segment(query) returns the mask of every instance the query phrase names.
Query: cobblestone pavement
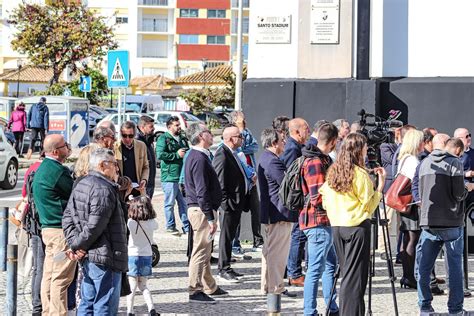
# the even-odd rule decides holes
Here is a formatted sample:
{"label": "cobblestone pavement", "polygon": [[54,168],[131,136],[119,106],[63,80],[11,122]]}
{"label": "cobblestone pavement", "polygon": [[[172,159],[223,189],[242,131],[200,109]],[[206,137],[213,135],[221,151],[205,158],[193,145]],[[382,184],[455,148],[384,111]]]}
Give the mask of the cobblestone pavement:
{"label": "cobblestone pavement", "polygon": [[[187,240],[186,236],[175,237],[167,234],[164,228],[164,218],[162,206],[163,196],[159,193],[154,200],[160,226],[153,236],[159,247],[161,255],[161,260],[157,267],[153,269],[153,276],[148,281],[157,311],[164,315],[186,314],[203,315],[261,315],[265,313],[266,305],[266,297],[260,294],[260,274],[261,252],[248,252],[254,258],[249,261],[239,261],[233,265],[237,271],[245,275],[242,283],[230,285],[222,284],[222,288],[230,292],[230,296],[218,299],[217,305],[188,304],[187,281],[187,267],[186,248]],[[394,315],[392,296],[385,263],[376,258],[376,276],[373,283],[374,289],[372,309],[374,315]],[[399,315],[418,315],[417,294],[414,290],[401,289],[398,282],[396,288],[399,311]],[[282,315],[302,315],[303,299],[303,288],[288,287],[290,291],[298,294],[296,299],[282,298]],[[18,296],[18,315],[30,315],[30,293],[29,278],[24,282],[19,279]],[[433,305],[436,311],[446,313],[447,295],[434,297]],[[135,315],[145,315],[147,311],[142,295],[138,294],[135,300]],[[6,273],[2,272],[0,276],[0,306],[5,306]],[[445,277],[443,260],[437,260],[437,272],[439,277]],[[464,305],[466,310],[474,311],[474,298],[467,298]],[[474,257],[470,257],[471,275],[470,283],[474,288]],[[120,306],[120,314],[126,314],[126,299],[121,297]],[[323,300],[318,298],[319,312],[324,313],[325,307]],[[395,266],[395,273],[399,278],[402,272],[401,266]],[[217,274],[216,267],[213,265],[213,274]],[[443,284],[442,288],[447,289]]]}

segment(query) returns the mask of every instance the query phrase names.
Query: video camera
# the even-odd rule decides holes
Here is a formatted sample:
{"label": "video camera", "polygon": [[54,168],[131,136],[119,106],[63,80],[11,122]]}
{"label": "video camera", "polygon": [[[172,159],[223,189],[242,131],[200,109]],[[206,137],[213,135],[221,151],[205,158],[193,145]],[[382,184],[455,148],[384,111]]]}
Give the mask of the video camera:
{"label": "video camera", "polygon": [[403,122],[398,120],[386,120],[376,115],[367,113],[363,108],[357,114],[360,118],[359,122],[361,131],[359,131],[367,137],[368,144],[368,153],[367,153],[369,165],[372,167],[380,165],[380,145],[383,143],[394,143],[394,135],[393,128],[398,128],[403,126]]}

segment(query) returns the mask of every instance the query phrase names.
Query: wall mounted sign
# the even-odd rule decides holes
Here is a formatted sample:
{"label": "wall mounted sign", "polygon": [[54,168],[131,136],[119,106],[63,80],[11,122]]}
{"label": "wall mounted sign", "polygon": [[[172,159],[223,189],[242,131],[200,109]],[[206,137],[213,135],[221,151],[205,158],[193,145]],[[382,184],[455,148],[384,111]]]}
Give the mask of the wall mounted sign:
{"label": "wall mounted sign", "polygon": [[286,16],[257,16],[257,24],[255,36],[257,44],[291,44],[291,14]]}
{"label": "wall mounted sign", "polygon": [[340,0],[311,0],[310,21],[310,40],[311,44],[339,44],[340,11]]}

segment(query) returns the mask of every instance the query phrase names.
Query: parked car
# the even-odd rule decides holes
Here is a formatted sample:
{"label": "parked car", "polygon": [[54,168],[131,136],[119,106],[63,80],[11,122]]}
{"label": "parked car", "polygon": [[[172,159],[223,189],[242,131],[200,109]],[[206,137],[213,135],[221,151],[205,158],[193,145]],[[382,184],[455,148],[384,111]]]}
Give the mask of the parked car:
{"label": "parked car", "polygon": [[[120,129],[120,127],[118,124],[118,114],[110,114],[106,116],[103,119],[97,123],[98,124],[103,121],[112,121],[115,126],[117,132],[117,134]],[[124,115],[126,115],[126,119],[128,122],[128,120],[132,121],[136,124],[138,125],[138,124],[140,117],[148,114],[143,114],[128,112]],[[155,133],[163,133],[167,130],[165,125],[157,123],[155,119],[155,123],[154,125],[155,129]]]}
{"label": "parked car", "polygon": [[107,112],[109,113],[107,114],[113,114],[118,113],[118,110],[115,108],[102,108]]}
{"label": "parked car", "polygon": [[16,186],[18,178],[18,158],[15,150],[13,146],[8,142],[4,132],[4,128],[3,125],[0,129],[0,187],[4,189],[12,189]]}
{"label": "parked car", "polygon": [[205,122],[208,124],[212,121],[218,122],[221,128],[222,127],[228,124],[229,124],[229,120],[222,114],[221,113],[219,114],[212,112],[202,112],[204,113],[197,114],[196,117]]}
{"label": "parked car", "polygon": [[[155,121],[155,132],[162,133],[167,131],[166,125],[166,121],[172,116],[178,117],[181,125],[182,130],[186,130],[189,124],[196,122],[204,122],[195,116],[187,112],[179,111],[159,111],[148,113],[148,115],[152,117]],[[157,129],[157,125],[161,127],[160,129]]]}

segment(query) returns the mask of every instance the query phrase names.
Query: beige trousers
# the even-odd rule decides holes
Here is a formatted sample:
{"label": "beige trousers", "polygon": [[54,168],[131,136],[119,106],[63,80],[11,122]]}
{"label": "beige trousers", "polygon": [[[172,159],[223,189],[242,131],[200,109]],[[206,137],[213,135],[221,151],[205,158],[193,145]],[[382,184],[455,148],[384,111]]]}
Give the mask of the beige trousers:
{"label": "beige trousers", "polygon": [[[400,222],[398,214],[396,210],[386,205],[387,206],[385,206],[387,210],[388,228],[389,235],[397,237],[398,235],[399,228],[400,224],[399,222]],[[378,228],[378,251],[380,252],[384,252],[385,250],[382,228],[380,225]],[[380,215],[382,219],[385,219],[385,212],[384,212],[382,207],[380,207]],[[396,249],[396,243],[394,246],[392,242],[391,246],[392,252]],[[396,223],[396,225],[393,224]]]}
{"label": "beige trousers", "polygon": [[59,228],[46,228],[42,230],[42,238],[45,245],[45,256],[42,281],[41,286],[41,299],[43,315],[67,315],[67,290],[74,277],[77,262],[69,260],[68,258],[58,261],[53,260],[54,256],[60,252],[68,249],[64,235],[63,230]]}
{"label": "beige trousers", "polygon": [[274,224],[264,224],[265,239],[262,251],[261,290],[263,294],[273,293],[274,294],[281,294],[285,289],[283,279],[288,258],[290,245],[291,234],[292,228],[294,223],[286,222],[278,222]]}
{"label": "beige trousers", "polygon": [[[209,225],[206,217],[199,207],[190,207],[188,210],[188,218],[193,230],[193,246],[189,264],[189,294],[191,295],[199,292],[203,292],[207,294],[213,293],[217,288],[216,281],[212,275],[210,261],[212,250],[212,242],[209,238]],[[215,211],[213,216],[217,219],[217,214]]]}

